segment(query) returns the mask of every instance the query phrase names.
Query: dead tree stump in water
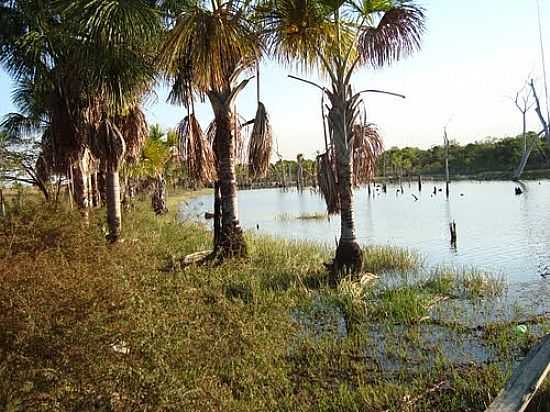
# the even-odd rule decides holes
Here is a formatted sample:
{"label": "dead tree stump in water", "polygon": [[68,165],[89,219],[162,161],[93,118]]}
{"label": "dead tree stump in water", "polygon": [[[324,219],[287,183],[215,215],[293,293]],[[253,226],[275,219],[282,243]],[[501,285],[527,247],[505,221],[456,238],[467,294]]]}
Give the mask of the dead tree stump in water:
{"label": "dead tree stump in water", "polygon": [[418,191],[421,192],[422,188],[422,182],[421,177],[422,176],[418,175]]}
{"label": "dead tree stump in water", "polygon": [[454,221],[450,223],[449,224],[450,234],[450,238],[451,246],[456,246],[457,237],[456,226],[456,222]]}

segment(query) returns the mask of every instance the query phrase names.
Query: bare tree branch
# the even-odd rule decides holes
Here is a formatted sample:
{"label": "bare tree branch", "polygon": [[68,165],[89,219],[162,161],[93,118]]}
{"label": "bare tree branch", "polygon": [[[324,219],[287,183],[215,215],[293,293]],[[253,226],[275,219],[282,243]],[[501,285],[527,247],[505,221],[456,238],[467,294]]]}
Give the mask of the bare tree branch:
{"label": "bare tree branch", "polygon": [[550,132],[548,123],[544,117],[541,110],[540,103],[534,84],[534,80],[532,78],[530,81],[530,85],[536,105],[535,110],[543,127],[544,133],[546,139],[550,139]]}

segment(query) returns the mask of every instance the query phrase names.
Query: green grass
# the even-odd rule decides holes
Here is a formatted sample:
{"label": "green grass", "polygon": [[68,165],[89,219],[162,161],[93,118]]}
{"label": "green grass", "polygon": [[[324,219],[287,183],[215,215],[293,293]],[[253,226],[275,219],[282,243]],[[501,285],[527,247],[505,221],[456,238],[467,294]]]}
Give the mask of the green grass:
{"label": "green grass", "polygon": [[496,297],[500,296],[505,292],[507,285],[503,277],[474,269],[456,269],[449,267],[440,266],[432,270],[429,274],[428,279],[421,284],[422,288],[442,295],[446,295],[450,297],[475,299]]}
{"label": "green grass", "polygon": [[410,250],[389,246],[370,246],[364,249],[364,271],[374,273],[394,271],[403,272],[419,270],[423,264],[423,258],[415,252]]}
{"label": "green grass", "polygon": [[[395,330],[386,336],[387,355],[407,360],[407,347],[412,342],[429,356],[433,349],[419,338],[418,323],[430,325],[428,308],[447,287],[444,283],[424,289],[419,285],[402,285],[390,289],[348,278],[332,289],[322,263],[332,258],[333,250],[313,243],[277,240],[269,237],[247,234],[250,257],[214,266],[191,266],[181,270],[166,271],[166,261],[211,247],[211,236],[202,225],[177,222],[174,207],[181,198],[169,200],[170,213],[162,218],[154,216],[146,201],[124,215],[124,242],[109,246],[103,238],[104,210],[91,213],[89,226],[81,223],[77,211],[52,210],[38,203],[0,220],[0,410],[20,411],[47,410],[103,410],[352,411],[409,410],[482,411],[500,389],[509,373],[508,363],[516,356],[516,348],[525,351],[535,342],[535,335],[520,341],[506,334],[504,324],[481,338],[490,345],[503,344],[494,363],[467,365],[453,363],[440,352],[431,366],[404,362],[396,369],[387,370],[373,356],[380,349],[370,333],[375,329]],[[421,270],[421,260],[411,252],[392,248],[367,248],[365,269],[384,277],[386,272]],[[339,327],[342,321],[346,326],[343,334]]]}
{"label": "green grass", "polygon": [[283,213],[276,216],[274,220],[281,222],[290,222],[294,220],[324,220],[328,219],[328,214],[324,212],[312,212],[310,213],[304,213],[297,215],[292,214],[288,213]]}

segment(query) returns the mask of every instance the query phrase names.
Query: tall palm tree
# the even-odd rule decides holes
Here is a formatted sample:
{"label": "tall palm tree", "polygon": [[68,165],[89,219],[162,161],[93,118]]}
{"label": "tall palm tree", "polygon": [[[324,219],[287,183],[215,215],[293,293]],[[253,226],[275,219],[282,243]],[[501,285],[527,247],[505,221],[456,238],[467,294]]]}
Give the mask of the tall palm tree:
{"label": "tall palm tree", "polygon": [[235,119],[234,104],[239,94],[249,82],[250,78],[239,81],[239,77],[254,65],[261,55],[261,45],[257,30],[250,17],[253,11],[249,1],[213,1],[210,7],[201,1],[193,1],[191,5],[183,9],[176,15],[174,25],[169,31],[161,49],[162,64],[168,78],[172,80],[172,89],[177,101],[189,107],[193,101],[193,92],[202,98],[207,97],[212,107],[215,118],[215,135],[213,143],[217,175],[216,192],[218,188],[221,201],[221,229],[219,235],[215,237],[215,255],[219,257],[242,256],[246,254],[246,247],[237,212],[235,162]]}
{"label": "tall palm tree", "polygon": [[58,8],[51,3],[34,0],[24,0],[16,2],[1,2],[0,7],[1,24],[0,29],[0,61],[19,84],[14,93],[14,101],[19,108],[22,116],[12,115],[6,119],[6,126],[14,131],[24,126],[29,132],[29,126],[34,126],[34,133],[43,129],[43,157],[50,172],[67,175],[70,179],[76,203],[85,215],[89,202],[89,169],[94,163],[87,146],[89,135],[85,126],[86,106],[82,93],[84,85],[82,81],[80,68],[82,62],[77,56],[79,40],[71,30],[72,26]]}
{"label": "tall palm tree", "polygon": [[153,62],[153,51],[160,32],[160,16],[152,2],[141,0],[79,0],[75,1],[59,0],[63,14],[71,24],[75,37],[80,40],[78,59],[82,62],[80,75],[85,84],[86,119],[90,132],[90,146],[94,155],[98,157],[106,175],[106,189],[107,219],[109,227],[109,239],[114,242],[119,238],[121,231],[121,204],[119,171],[125,159],[137,159],[148,132],[145,117],[140,108],[140,103],[153,84],[155,73]]}
{"label": "tall palm tree", "polygon": [[360,271],[362,267],[362,253],[356,239],[352,204],[354,176],[367,175],[374,170],[373,164],[377,155],[381,150],[380,138],[373,126],[360,121],[362,92],[354,92],[351,85],[352,76],[360,66],[380,67],[406,56],[419,48],[424,26],[424,14],[422,8],[407,0],[360,1],[356,0],[269,0],[257,10],[265,26],[266,41],[270,52],[285,64],[295,65],[306,70],[316,68],[331,81],[328,88],[309,82],[319,88],[329,101],[327,119],[331,143],[329,152],[319,165],[325,168],[321,181],[332,182],[329,186],[335,189],[333,193],[326,193],[326,198],[334,198],[328,212],[341,211],[341,233],[335,257],[332,266],[335,273]]}

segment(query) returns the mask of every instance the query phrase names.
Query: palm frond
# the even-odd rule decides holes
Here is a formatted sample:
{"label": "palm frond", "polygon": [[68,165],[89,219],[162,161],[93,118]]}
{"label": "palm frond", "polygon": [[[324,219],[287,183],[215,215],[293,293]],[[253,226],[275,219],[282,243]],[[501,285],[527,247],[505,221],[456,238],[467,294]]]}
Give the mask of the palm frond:
{"label": "palm frond", "polygon": [[216,174],[214,154],[212,148],[200,126],[194,114],[190,114],[179,124],[176,131],[180,140],[180,152],[186,164],[189,176],[197,182],[206,183],[213,182],[216,178]]}
{"label": "palm frond", "polygon": [[317,156],[317,166],[318,180],[320,192],[327,206],[328,215],[340,213],[340,201],[339,199],[337,182],[333,159],[329,151]]}
{"label": "palm frond", "polygon": [[[279,62],[291,67],[295,66],[299,69],[306,72],[312,68],[321,67],[320,55],[328,57],[334,54],[338,47],[337,40],[336,26],[331,17],[333,10],[320,2],[313,0],[275,0],[258,7],[258,15],[264,27],[262,32],[269,53],[277,58]],[[352,29],[345,20],[340,26],[340,39],[342,47],[350,46],[352,42]]]}
{"label": "palm frond", "polygon": [[[363,28],[359,37],[358,44],[359,52],[362,57],[363,61],[377,67],[381,67],[391,63],[409,55],[420,49],[421,39],[425,26],[425,17],[423,8],[418,6],[411,2],[407,1],[397,1],[395,5],[382,12],[382,16],[376,25]],[[371,13],[376,14],[376,9]]]}
{"label": "palm frond", "polygon": [[193,85],[198,91],[206,92],[211,89],[218,89],[229,86],[226,82],[240,65],[250,66],[261,55],[261,44],[254,27],[248,16],[249,11],[249,2],[224,2],[213,10],[197,6],[192,7],[186,12],[178,15],[175,26],[168,34],[160,50],[160,63],[168,77],[177,79],[181,74],[181,62],[191,62],[193,66],[192,73]]}
{"label": "palm frond", "polygon": [[270,163],[273,140],[272,136],[272,132],[265,106],[262,102],[258,102],[258,106],[251,135],[249,144],[248,157],[249,174],[254,178],[264,177],[266,174]]}
{"label": "palm frond", "polygon": [[91,147],[93,156],[102,160],[102,165],[113,170],[118,170],[123,163],[124,157],[126,150],[126,146],[124,138],[116,123],[108,116],[105,114],[94,131],[94,135],[91,141]]}
{"label": "palm frond", "polygon": [[135,163],[138,159],[146,139],[149,135],[149,131],[145,116],[143,112],[139,107],[136,106],[131,108],[128,112],[121,116],[117,116],[115,119],[115,123],[120,131],[124,140],[126,149],[125,154],[125,159],[131,163]]}
{"label": "palm frond", "polygon": [[383,152],[383,141],[375,125],[366,123],[361,124],[356,124],[353,129],[353,175],[354,185],[358,185],[370,182],[374,177],[376,165],[376,161]]}
{"label": "palm frond", "polygon": [[8,113],[3,119],[0,125],[1,130],[6,133],[11,140],[17,140],[27,136],[39,133],[44,125],[40,119],[35,119],[29,116],[26,116],[20,113]]}

